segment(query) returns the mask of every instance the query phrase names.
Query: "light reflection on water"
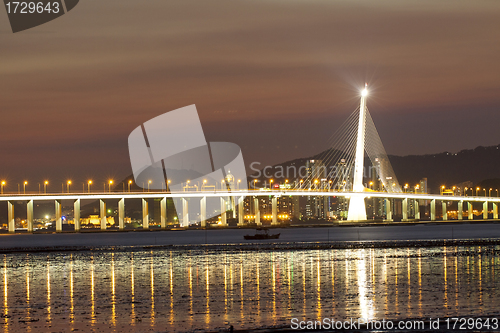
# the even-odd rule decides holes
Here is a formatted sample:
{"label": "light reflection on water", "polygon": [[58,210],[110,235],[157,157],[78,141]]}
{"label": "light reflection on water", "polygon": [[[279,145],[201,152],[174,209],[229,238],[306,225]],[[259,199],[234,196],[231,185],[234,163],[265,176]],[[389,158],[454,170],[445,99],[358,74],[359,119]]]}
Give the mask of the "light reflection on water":
{"label": "light reflection on water", "polygon": [[164,330],[213,329],[224,327],[227,320],[237,328],[246,328],[289,324],[291,317],[318,321],[326,317],[338,320],[349,318],[396,319],[499,314],[500,292],[497,288],[500,246],[488,247],[464,247],[275,251],[250,252],[218,251],[178,251],[164,250],[124,252],[91,252],[20,254],[3,255],[2,280],[3,297],[0,321],[5,332],[26,331],[51,331],[57,328],[98,328],[119,332],[151,328]]}

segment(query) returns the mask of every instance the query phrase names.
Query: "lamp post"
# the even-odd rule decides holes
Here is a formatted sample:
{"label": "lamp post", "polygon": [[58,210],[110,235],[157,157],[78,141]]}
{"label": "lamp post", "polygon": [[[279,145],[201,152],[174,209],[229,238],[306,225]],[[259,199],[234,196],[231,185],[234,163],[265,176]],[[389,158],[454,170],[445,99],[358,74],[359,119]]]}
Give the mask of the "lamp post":
{"label": "lamp post", "polygon": [[443,195],[445,188],[444,184],[442,187],[441,185],[441,193],[439,194]]}
{"label": "lamp post", "polygon": [[70,191],[70,186],[72,182],[70,181],[72,180],[68,180],[67,183],[67,193],[71,192]]}
{"label": "lamp post", "polygon": [[89,194],[91,190],[92,180],[89,180],[88,183],[88,192]]}
{"label": "lamp post", "polygon": [[44,181],[44,192],[46,195],[47,191],[46,193],[47,187],[47,185],[50,183],[47,181],[48,180]]}
{"label": "lamp post", "polygon": [[109,183],[108,187],[108,191],[111,192],[111,185],[113,184],[113,180],[109,180],[108,185]]}
{"label": "lamp post", "polygon": [[467,196],[468,187],[465,187],[464,190],[464,196]]}
{"label": "lamp post", "polygon": [[[4,192],[4,187],[6,183],[7,182],[3,181],[1,183],[1,193],[3,196]],[[497,191],[498,193],[498,190]]]}
{"label": "lamp post", "polygon": [[303,179],[302,178],[299,182],[300,186],[299,187],[300,190],[302,190]]}
{"label": "lamp post", "polygon": [[166,187],[167,192],[170,191],[169,186],[169,185],[171,182],[171,180],[167,180],[167,189]]}
{"label": "lamp post", "polygon": [[153,182],[150,180],[148,180],[148,192],[150,192],[150,184]]}
{"label": "lamp post", "polygon": [[487,196],[491,197],[491,193],[492,189],[491,187],[489,190],[489,195]]}
{"label": "lamp post", "polygon": [[239,190],[240,186],[240,184],[241,180],[239,179],[238,178],[237,185],[237,190]]}
{"label": "lamp post", "polygon": [[272,184],[274,181],[272,178],[270,181],[270,190],[272,190]]}
{"label": "lamp post", "polygon": [[132,191],[131,190],[131,188],[132,180],[129,180],[128,183],[128,192]]}
{"label": "lamp post", "polygon": [[26,192],[26,185],[29,183],[26,181],[24,181],[23,186],[23,191],[24,195]]}
{"label": "lamp post", "polygon": [[405,189],[405,193],[406,193],[408,188],[409,188],[409,184],[405,184],[404,189]]}
{"label": "lamp post", "polygon": [[484,188],[483,189],[485,198],[486,196],[486,189]]}

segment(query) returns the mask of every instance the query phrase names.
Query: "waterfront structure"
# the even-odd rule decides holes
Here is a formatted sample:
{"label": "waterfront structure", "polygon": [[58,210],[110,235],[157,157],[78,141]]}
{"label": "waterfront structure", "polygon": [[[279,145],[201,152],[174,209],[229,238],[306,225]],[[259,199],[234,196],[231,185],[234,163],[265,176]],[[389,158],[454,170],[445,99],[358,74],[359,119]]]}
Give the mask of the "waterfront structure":
{"label": "waterfront structure", "polygon": [[[472,220],[474,216],[472,204],[482,204],[483,210],[483,219],[489,219],[490,206],[493,219],[498,219],[498,206],[500,202],[500,197],[436,195],[432,194],[408,192],[393,193],[385,192],[360,192],[329,190],[303,190],[279,189],[263,192],[246,189],[232,192],[202,191],[176,192],[172,193],[164,192],[117,192],[85,193],[43,194],[32,195],[18,194],[0,195],[0,202],[6,202],[8,207],[8,232],[15,232],[14,202],[25,202],[27,213],[27,232],[33,232],[33,209],[34,203],[40,201],[53,201],[54,205],[56,231],[61,233],[63,224],[62,205],[63,200],[71,201],[73,205],[74,227],[76,232],[81,230],[81,200],[99,200],[99,217],[101,230],[107,230],[108,220],[106,206],[106,200],[118,200],[118,229],[124,229],[125,221],[125,200],[136,199],[142,200],[142,225],[143,229],[149,229],[149,210],[148,199],[158,199],[160,203],[160,228],[167,228],[167,198],[190,200],[192,205],[196,203],[200,206],[201,214],[201,226],[206,227],[206,212],[203,204],[208,199],[233,198],[237,200],[245,196],[252,197],[257,201],[261,197],[270,198],[270,217],[271,225],[279,226],[278,197],[297,197],[313,195],[317,197],[358,197],[364,201],[368,198],[383,199],[387,204],[386,220],[391,222],[393,213],[392,206],[397,202],[401,208],[402,219],[407,220],[411,217],[416,220],[421,220],[420,209],[416,208],[413,217],[409,215],[409,201],[413,200],[417,208],[422,202],[429,201],[430,221],[437,221],[436,206],[441,206],[442,216],[441,220],[448,220],[448,211],[451,203],[457,204],[457,220]],[[185,227],[189,227],[189,220],[185,218],[188,214],[187,206],[182,211],[176,213],[181,217],[179,222]],[[243,226],[247,224],[244,218],[243,204],[236,211],[238,225]],[[255,223],[260,226],[261,222],[260,205],[256,204]],[[227,226],[226,211],[222,210],[220,214],[221,218],[221,226]]]}

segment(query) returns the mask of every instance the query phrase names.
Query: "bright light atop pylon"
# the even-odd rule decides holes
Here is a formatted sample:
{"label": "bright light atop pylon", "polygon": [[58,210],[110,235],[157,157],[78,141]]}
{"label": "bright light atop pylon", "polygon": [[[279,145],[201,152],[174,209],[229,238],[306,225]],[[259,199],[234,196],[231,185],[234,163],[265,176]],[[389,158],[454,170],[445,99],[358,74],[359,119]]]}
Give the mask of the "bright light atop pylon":
{"label": "bright light atop pylon", "polygon": [[361,93],[363,97],[367,96],[368,95],[368,91],[367,88],[364,88]]}

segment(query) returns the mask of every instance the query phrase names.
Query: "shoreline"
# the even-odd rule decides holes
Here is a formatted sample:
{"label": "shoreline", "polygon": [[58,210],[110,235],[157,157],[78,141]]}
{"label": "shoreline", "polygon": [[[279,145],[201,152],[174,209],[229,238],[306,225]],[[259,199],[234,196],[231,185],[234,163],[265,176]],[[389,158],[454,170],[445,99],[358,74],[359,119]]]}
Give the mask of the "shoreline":
{"label": "shoreline", "polygon": [[73,252],[77,251],[92,252],[128,252],[148,250],[163,250],[168,249],[176,251],[189,251],[193,250],[212,251],[221,251],[225,250],[250,252],[257,251],[271,251],[316,250],[343,249],[397,248],[402,248],[423,247],[428,248],[432,247],[455,246],[459,247],[470,246],[491,246],[500,245],[500,238],[489,238],[485,239],[444,239],[422,240],[407,240],[391,241],[387,240],[373,241],[345,241],[341,242],[337,241],[326,242],[258,243],[210,244],[199,244],[179,245],[175,244],[165,245],[142,245],[120,246],[69,246],[35,247],[0,248],[0,253],[6,254],[11,253],[33,253],[56,252]]}

